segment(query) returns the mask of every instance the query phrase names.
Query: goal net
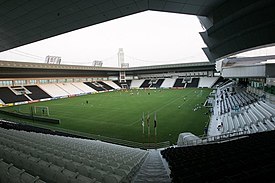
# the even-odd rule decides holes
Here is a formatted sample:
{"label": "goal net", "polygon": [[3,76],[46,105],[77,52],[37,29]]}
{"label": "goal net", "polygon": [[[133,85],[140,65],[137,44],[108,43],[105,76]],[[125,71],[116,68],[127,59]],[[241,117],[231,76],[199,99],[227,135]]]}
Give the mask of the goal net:
{"label": "goal net", "polygon": [[46,106],[33,106],[33,114],[39,116],[49,116],[49,108]]}

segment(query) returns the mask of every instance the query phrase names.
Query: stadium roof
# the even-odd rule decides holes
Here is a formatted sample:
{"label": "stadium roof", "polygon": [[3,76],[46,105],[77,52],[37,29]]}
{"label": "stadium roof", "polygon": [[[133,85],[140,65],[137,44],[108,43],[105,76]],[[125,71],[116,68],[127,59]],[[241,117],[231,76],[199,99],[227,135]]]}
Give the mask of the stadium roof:
{"label": "stadium roof", "polygon": [[55,64],[37,63],[26,62],[4,61],[0,61],[0,78],[18,78],[53,77],[66,77],[70,76],[72,77],[101,76],[118,75],[118,71],[125,71],[129,74],[151,73],[185,71],[196,71],[215,70],[215,64],[207,62],[192,63],[176,64],[171,64],[150,66],[138,67],[123,68],[113,67],[99,67],[87,66]]}
{"label": "stadium roof", "polygon": [[274,32],[275,28],[275,2],[271,0],[250,0],[246,1],[230,0],[104,0],[100,1],[96,0],[46,0],[42,1],[16,0],[0,0],[0,51],[6,50],[51,37],[64,33],[121,17],[148,10],[188,14],[200,16],[199,18],[201,23],[206,29],[201,35],[208,48],[203,49],[210,60],[214,60],[243,50],[247,50],[252,48],[275,43],[275,36]]}

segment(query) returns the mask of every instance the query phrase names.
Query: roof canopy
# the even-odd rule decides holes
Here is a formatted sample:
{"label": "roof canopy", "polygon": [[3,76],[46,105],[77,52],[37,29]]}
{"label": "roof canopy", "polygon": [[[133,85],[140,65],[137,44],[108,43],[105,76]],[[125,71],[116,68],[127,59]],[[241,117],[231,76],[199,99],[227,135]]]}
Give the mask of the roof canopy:
{"label": "roof canopy", "polygon": [[41,1],[19,0],[0,0],[0,51],[4,51],[13,48],[68,32],[107,21],[121,17],[144,11],[149,10],[188,14],[199,16],[200,21],[207,30],[200,34],[207,46],[204,50],[209,59],[213,60],[244,50],[259,46],[275,43],[275,36],[274,32],[275,28],[275,2],[271,0],[251,0],[247,1],[229,0],[100,0],[45,0]]}

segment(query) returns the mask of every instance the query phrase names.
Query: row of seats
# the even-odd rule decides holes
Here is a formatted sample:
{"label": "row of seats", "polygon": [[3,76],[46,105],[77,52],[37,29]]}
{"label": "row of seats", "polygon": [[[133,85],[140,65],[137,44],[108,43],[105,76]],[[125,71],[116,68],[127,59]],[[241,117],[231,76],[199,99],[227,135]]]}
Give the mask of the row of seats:
{"label": "row of seats", "polygon": [[104,88],[101,84],[94,82],[85,82],[83,83],[95,90],[99,92],[100,91],[104,91],[108,90]]}
{"label": "row of seats", "polygon": [[214,84],[215,84],[219,77],[200,77],[199,83],[198,86],[200,88],[206,88],[204,87],[208,88],[212,88]]}
{"label": "row of seats", "polygon": [[[197,88],[199,85],[200,78],[193,78],[189,77],[187,78],[174,78],[156,79],[148,79],[132,80],[131,87],[132,88],[148,88],[152,87],[157,88],[170,88],[174,87],[189,88]],[[212,85],[214,84],[217,79],[217,77],[210,77],[205,79],[208,81],[211,81]],[[206,87],[205,83],[202,83],[201,86]],[[207,83],[206,84],[210,86],[207,81]]]}
{"label": "row of seats", "polygon": [[233,110],[237,110],[252,103],[257,101],[256,98],[249,94],[245,92],[235,93],[235,94],[227,92],[225,89],[223,92],[222,90],[219,98],[218,98],[220,114],[223,114],[229,112]]}
{"label": "row of seats", "polygon": [[22,102],[33,100],[36,100],[57,97],[61,97],[65,96],[82,94],[89,93],[93,93],[99,91],[103,91],[116,89],[120,89],[120,87],[112,81],[106,81],[104,82],[87,82],[81,83],[83,82],[75,83],[66,83],[48,84],[36,85],[26,86],[24,87],[32,93],[30,94],[24,94],[18,95],[14,93],[13,92],[10,88],[6,87],[0,87],[0,100],[5,104],[9,103]]}
{"label": "row of seats", "polygon": [[189,81],[186,85],[186,88],[197,88],[199,83],[200,78],[192,78],[191,82],[189,84]]}
{"label": "row of seats", "polygon": [[5,104],[9,103],[20,102],[29,101],[29,99],[24,95],[16,95],[10,88],[6,87],[0,87],[0,98]]}
{"label": "row of seats", "polygon": [[[37,175],[36,177],[30,174],[23,169],[20,169],[10,163],[11,164],[9,164],[2,160],[4,159],[0,159],[0,182],[19,183],[19,182],[24,183],[31,183],[29,182],[36,183],[44,183],[44,181],[42,181]],[[2,147],[0,144],[0,148],[4,148],[6,147]]]}
{"label": "row of seats", "polygon": [[[0,144],[10,150],[2,150],[2,157],[19,166],[24,166],[24,168],[42,177],[47,181],[52,181],[43,176],[40,171],[36,172],[39,168],[41,169],[45,165],[46,169],[57,169],[58,175],[52,175],[53,178],[57,176],[61,179],[65,179],[61,182],[71,181],[71,176],[75,182],[80,179],[84,182],[113,182],[130,181],[131,179],[139,168],[147,155],[146,151],[105,143],[98,141],[94,141],[57,136],[14,130],[6,130],[0,128],[1,133],[0,138]],[[15,153],[8,154],[9,151]],[[32,169],[36,166],[35,170]]]}
{"label": "row of seats", "polygon": [[274,157],[275,145],[275,140],[274,142],[275,135],[274,131],[265,132],[252,134],[246,137],[221,143],[183,147],[172,147],[161,151],[162,156],[167,160],[171,171],[170,177],[172,178],[172,182],[222,182],[220,183],[227,182],[274,182],[275,156]]}
{"label": "row of seats", "polygon": [[148,80],[143,80],[145,81],[141,84],[140,88],[160,88],[162,84],[164,81],[164,79],[155,79],[157,80],[150,79],[146,79]]}
{"label": "row of seats", "polygon": [[[250,113],[245,112],[242,114],[235,115],[233,118],[231,115],[226,114],[222,116],[223,127],[222,128],[222,134],[230,133],[235,132],[240,132],[245,131],[248,133],[253,133],[271,130],[274,130],[275,128],[275,124],[273,120],[272,121],[268,119],[267,119],[263,121],[254,122],[249,115]],[[254,115],[253,113],[250,114]]]}
{"label": "row of seats", "polygon": [[223,88],[222,91],[219,87],[216,97],[218,108],[218,115],[220,115],[221,133],[222,134],[239,132],[254,133],[266,131],[273,130],[275,129],[275,124],[273,119],[275,113],[275,109],[262,101],[257,101],[256,97],[244,91],[241,91],[233,86],[229,86],[232,88]]}

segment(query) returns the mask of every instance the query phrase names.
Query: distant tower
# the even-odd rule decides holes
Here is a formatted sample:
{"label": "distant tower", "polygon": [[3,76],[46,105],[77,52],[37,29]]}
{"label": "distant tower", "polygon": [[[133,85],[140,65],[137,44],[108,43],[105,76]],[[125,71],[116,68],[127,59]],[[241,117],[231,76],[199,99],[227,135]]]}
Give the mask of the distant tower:
{"label": "distant tower", "polygon": [[118,55],[118,67],[120,67],[121,69],[123,62],[124,64],[124,55],[123,48],[119,48]]}
{"label": "distant tower", "polygon": [[122,83],[126,83],[126,74],[124,68],[123,70],[124,64],[124,55],[123,48],[119,48],[118,55],[118,67],[122,69],[121,70],[119,74],[119,82]]}

